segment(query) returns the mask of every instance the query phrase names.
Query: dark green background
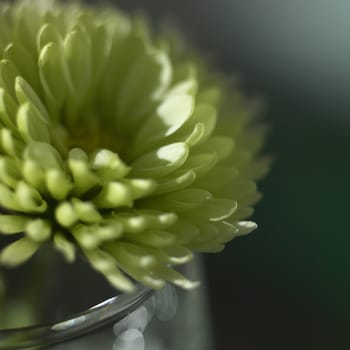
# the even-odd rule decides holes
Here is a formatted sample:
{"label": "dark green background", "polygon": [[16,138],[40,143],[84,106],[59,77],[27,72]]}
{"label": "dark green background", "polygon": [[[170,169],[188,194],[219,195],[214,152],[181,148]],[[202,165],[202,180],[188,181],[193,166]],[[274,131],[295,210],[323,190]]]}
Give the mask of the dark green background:
{"label": "dark green background", "polygon": [[212,53],[217,67],[240,78],[242,89],[250,96],[264,96],[266,103],[264,116],[271,128],[267,150],[278,156],[270,175],[260,186],[264,196],[257,208],[254,218],[259,224],[259,230],[247,237],[238,239],[230,244],[223,253],[206,257],[210,296],[217,349],[257,350],[350,349],[350,279],[349,199],[350,102],[349,98],[350,84],[350,1],[294,0],[190,0],[186,1],[146,0],[141,1],[121,0],[117,4],[126,9],[143,9],[157,20],[172,18],[189,38],[206,52]]}

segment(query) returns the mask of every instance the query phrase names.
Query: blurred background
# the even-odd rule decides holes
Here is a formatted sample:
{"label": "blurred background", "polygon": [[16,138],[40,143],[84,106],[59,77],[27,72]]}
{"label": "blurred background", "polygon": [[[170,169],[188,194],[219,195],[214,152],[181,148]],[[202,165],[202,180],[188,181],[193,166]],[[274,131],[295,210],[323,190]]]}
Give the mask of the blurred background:
{"label": "blurred background", "polygon": [[350,175],[349,153],[350,149],[350,20],[350,0],[176,0],[120,0],[115,2],[125,9],[146,11],[157,21],[172,19],[193,43],[213,56],[215,65],[223,71],[238,77],[242,89],[248,96],[263,96],[266,102],[264,118],[271,127],[267,149],[278,156],[270,174],[259,186],[264,195],[253,216],[260,228],[249,236],[233,241],[222,254],[206,256],[206,262],[213,328],[217,350],[336,349],[350,349],[350,234],[347,221],[349,215]]}

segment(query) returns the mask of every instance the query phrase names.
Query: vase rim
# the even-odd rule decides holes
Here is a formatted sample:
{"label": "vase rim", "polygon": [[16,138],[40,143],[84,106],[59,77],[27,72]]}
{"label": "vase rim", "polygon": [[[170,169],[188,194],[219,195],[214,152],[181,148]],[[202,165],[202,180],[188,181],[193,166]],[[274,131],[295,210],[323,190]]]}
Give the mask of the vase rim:
{"label": "vase rim", "polygon": [[105,300],[96,304],[84,311],[51,323],[28,326],[18,328],[0,329],[0,350],[10,350],[32,348],[32,347],[43,348],[75,338],[99,328],[102,327],[109,322],[118,321],[134,310],[154,293],[151,289],[139,285],[133,293],[123,293]]}

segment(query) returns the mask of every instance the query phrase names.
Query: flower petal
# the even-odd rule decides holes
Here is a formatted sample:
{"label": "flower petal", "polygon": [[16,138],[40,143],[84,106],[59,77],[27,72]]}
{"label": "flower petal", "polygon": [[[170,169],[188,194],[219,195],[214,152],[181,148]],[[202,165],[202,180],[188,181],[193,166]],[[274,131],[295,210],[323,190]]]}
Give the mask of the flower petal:
{"label": "flower petal", "polygon": [[104,249],[112,255],[116,260],[120,264],[124,266],[133,266],[139,268],[146,268],[150,266],[155,263],[155,257],[149,254],[146,250],[139,246],[134,244],[122,242],[118,243],[113,242],[104,244]]}
{"label": "flower petal", "polygon": [[192,170],[185,171],[181,170],[168,176],[162,177],[158,182],[156,189],[152,193],[152,195],[157,195],[175,191],[185,188],[192,184],[196,178],[196,173]]}
{"label": "flower petal", "polygon": [[31,68],[37,66],[33,56],[23,47],[17,42],[11,42],[6,48],[4,54],[4,59],[6,59],[13,62],[22,77],[33,84],[37,87],[38,85],[38,78],[36,74],[36,71]]}
{"label": "flower petal", "polygon": [[54,244],[56,249],[61,252],[67,262],[73,262],[75,259],[75,246],[72,242],[68,241],[62,233],[56,232],[54,235]]}
{"label": "flower petal", "polygon": [[251,221],[240,221],[236,224],[238,229],[238,234],[239,236],[248,234],[257,228],[257,224]]}
{"label": "flower petal", "polygon": [[113,208],[126,206],[127,207],[131,207],[132,203],[132,199],[131,192],[128,186],[120,182],[110,182],[104,186],[103,186],[99,194],[95,197],[94,202],[98,208]]}
{"label": "flower petal", "polygon": [[17,186],[15,190],[15,197],[17,201],[22,209],[28,212],[37,213],[41,213],[45,212],[47,208],[47,204],[38,191],[27,184],[23,181],[20,181]]}
{"label": "flower petal", "polygon": [[64,171],[57,169],[52,168],[46,171],[45,178],[46,182],[46,186],[49,192],[53,198],[60,201],[66,198],[70,191],[72,190],[73,186],[72,182]]}
{"label": "flower petal", "polygon": [[214,167],[217,163],[218,158],[216,153],[212,152],[213,153],[195,154],[191,154],[187,160],[183,167],[184,170],[189,170],[193,171],[196,175],[196,177],[200,177],[203,176],[212,169],[214,168]]}
{"label": "flower petal", "polygon": [[8,187],[3,184],[0,183],[0,194],[1,192],[0,201],[0,205],[7,210],[21,211],[22,209],[21,205],[20,204],[17,200],[14,192],[8,188]]}
{"label": "flower petal", "polygon": [[198,281],[193,282],[183,276],[183,275],[176,271],[166,266],[159,264],[153,269],[153,270],[157,276],[172,283],[177,286],[183,288],[187,290],[191,290],[198,287],[201,283]]}
{"label": "flower petal", "polygon": [[88,225],[78,224],[71,229],[72,233],[74,237],[82,248],[87,249],[95,249],[99,246],[100,242],[100,241],[99,237],[95,234],[95,225]]}
{"label": "flower petal", "polygon": [[0,253],[0,264],[10,267],[14,267],[19,265],[27,261],[37,251],[40,246],[41,245],[26,237],[24,237],[6,246]]}
{"label": "flower petal", "polygon": [[160,148],[147,154],[142,156],[136,160],[132,164],[132,168],[130,174],[131,176],[140,177],[152,177],[156,178],[164,176],[172,172],[182,166],[186,160],[189,154],[189,151],[187,145],[183,143],[174,143]]}
{"label": "flower petal", "polygon": [[2,88],[0,88],[0,117],[1,123],[2,123],[8,128],[14,132],[16,133],[16,115],[18,106],[14,99]]}
{"label": "flower petal", "polygon": [[86,153],[79,149],[76,148],[69,151],[68,166],[73,178],[74,182],[74,189],[73,191],[75,195],[80,196],[93,188],[98,185],[100,185],[100,180],[97,175],[93,173],[89,166]]}
{"label": "flower petal", "polygon": [[30,218],[18,215],[6,215],[2,214],[1,216],[0,214],[0,233],[3,234],[12,234],[24,232],[26,225],[30,219]]}
{"label": "flower petal", "polygon": [[49,130],[45,124],[42,121],[39,116],[39,114],[35,108],[31,103],[27,102],[20,106],[18,110],[16,120],[17,118],[17,123],[18,129],[23,139],[28,142],[30,141],[34,141],[50,143],[50,139],[51,139]]}
{"label": "flower petal", "polygon": [[178,139],[184,139],[182,138],[188,139],[192,135],[195,128],[197,124],[201,124],[204,128],[200,134],[200,138],[197,134],[196,145],[201,144],[209,138],[213,132],[216,125],[217,119],[217,112],[216,108],[210,105],[206,104],[196,104],[193,112],[187,122],[183,126],[174,136]]}
{"label": "flower petal", "polygon": [[17,164],[14,160],[8,157],[0,157],[0,178],[3,183],[12,188],[16,187],[18,182],[21,178],[21,174]]}
{"label": "flower petal", "polygon": [[40,192],[44,193],[46,190],[45,178],[44,171],[41,166],[40,166],[35,162],[29,159],[23,161],[22,166],[22,174],[25,181],[32,186],[37,189],[41,191]]}
{"label": "flower petal", "polygon": [[125,176],[129,171],[129,169],[119,157],[116,153],[106,149],[103,149],[96,152],[92,157],[91,163],[93,168],[99,177],[105,181],[117,180]]}
{"label": "flower petal", "polygon": [[172,210],[180,213],[184,211],[198,207],[203,203],[211,198],[212,196],[210,192],[199,189],[191,188],[187,188],[182,190],[176,191],[162,196],[147,200],[144,203],[145,206],[156,209],[160,207],[164,210],[170,211]]}
{"label": "flower petal", "polygon": [[40,29],[37,35],[37,46],[39,53],[47,44],[52,43],[58,44],[62,42],[62,38],[56,26],[51,23],[45,23]]}
{"label": "flower petal", "polygon": [[150,248],[147,249],[151,251],[153,255],[157,257],[157,260],[165,264],[175,265],[179,264],[183,264],[188,262],[192,260],[193,256],[193,254],[188,248],[180,246],[170,246],[168,247],[162,247],[162,249],[155,249],[148,247]]}
{"label": "flower petal", "polygon": [[108,254],[100,250],[88,251],[83,251],[89,262],[95,270],[103,274],[112,286],[123,291],[128,292],[132,292],[135,288],[132,282],[120,271],[116,265],[116,263],[112,257]]}
{"label": "flower petal", "polygon": [[149,195],[154,192],[155,188],[157,187],[156,183],[152,180],[146,179],[125,179],[123,182],[128,185],[129,189],[130,189],[133,200],[141,198],[145,196]]}
{"label": "flower petal", "polygon": [[179,129],[191,116],[194,106],[194,99],[191,95],[183,94],[178,94],[167,98],[157,109],[155,116],[148,119],[137,135],[135,142],[137,144],[141,142],[146,147],[151,144],[153,144],[171,135]]}
{"label": "flower petal", "polygon": [[90,39],[80,26],[76,26],[73,30],[69,32],[64,40],[63,49],[64,47],[64,54],[67,64],[68,75],[67,77],[68,85],[76,100],[81,101],[87,92],[91,80],[92,74],[91,49],[91,44]]}
{"label": "flower petal", "polygon": [[191,216],[202,219],[205,218],[209,219],[211,221],[220,221],[225,219],[231,216],[237,209],[238,205],[236,201],[228,199],[222,199],[212,198],[204,203],[203,205],[198,208],[194,209],[190,211],[186,212],[186,216]]}
{"label": "flower petal", "polygon": [[213,152],[217,153],[218,161],[222,161],[222,160],[227,158],[232,152],[234,149],[234,140],[231,138],[223,136],[215,136],[208,139],[205,143],[200,145],[194,152],[203,153]]}
{"label": "flower petal", "polygon": [[2,88],[4,88],[7,93],[14,99],[16,98],[14,90],[15,82],[15,78],[20,75],[19,74],[16,67],[11,60],[3,59],[0,62],[0,80]]}
{"label": "flower petal", "polygon": [[211,191],[217,191],[221,188],[223,192],[223,196],[227,192],[227,188],[233,181],[237,179],[239,173],[238,169],[234,166],[222,166],[218,165],[211,169],[210,169],[208,173],[198,179],[195,185],[201,188],[205,188]]}
{"label": "flower petal", "polygon": [[130,237],[131,241],[148,246],[157,247],[165,247],[171,245],[175,242],[176,238],[176,236],[166,231],[155,230],[145,231],[142,235],[134,235]]}
{"label": "flower petal", "polygon": [[55,217],[57,221],[61,226],[66,227],[70,227],[74,225],[78,220],[78,216],[71,203],[66,201],[59,204],[55,210]]}
{"label": "flower petal", "polygon": [[66,93],[66,82],[64,76],[63,66],[62,59],[62,55],[61,51],[59,47],[56,43],[50,42],[40,51],[39,62],[39,72],[41,84],[43,88],[45,95],[47,99],[50,103],[55,105],[56,108],[60,106],[62,103]]}
{"label": "flower petal", "polygon": [[41,142],[31,142],[26,148],[24,155],[24,158],[32,161],[39,165],[44,169],[50,169],[54,168],[61,169],[62,167],[62,159],[56,149],[51,145],[47,143]]}
{"label": "flower petal", "polygon": [[35,219],[27,223],[26,228],[26,233],[34,242],[38,242],[38,243],[46,241],[50,238],[51,234],[51,225],[49,221],[48,220],[40,219]]}
{"label": "flower petal", "polygon": [[[118,101],[118,108],[119,114],[123,116],[127,115],[131,116],[140,117],[144,115],[152,101],[154,101],[162,95],[171,82],[172,68],[169,59],[164,52],[153,49],[140,56],[136,63],[132,66],[125,79]],[[135,127],[135,121],[132,121],[130,127]],[[140,77],[143,83],[140,85]],[[130,119],[126,122],[130,125]]]}
{"label": "flower petal", "polygon": [[80,220],[87,223],[97,223],[101,221],[102,220],[102,216],[101,215],[93,203],[91,202],[82,201],[74,197],[71,201],[73,206],[73,208],[76,214],[79,219]]}
{"label": "flower petal", "polygon": [[20,104],[24,104],[28,102],[35,108],[35,115],[39,117],[41,121],[47,124],[49,123],[49,119],[48,112],[46,108],[36,93],[30,85],[20,76],[15,78],[15,91],[17,99]]}
{"label": "flower petal", "polygon": [[0,130],[0,139],[1,145],[3,150],[7,155],[12,156],[15,158],[19,157],[22,153],[23,147],[23,142],[16,138],[12,132],[8,129],[4,128],[1,129]]}

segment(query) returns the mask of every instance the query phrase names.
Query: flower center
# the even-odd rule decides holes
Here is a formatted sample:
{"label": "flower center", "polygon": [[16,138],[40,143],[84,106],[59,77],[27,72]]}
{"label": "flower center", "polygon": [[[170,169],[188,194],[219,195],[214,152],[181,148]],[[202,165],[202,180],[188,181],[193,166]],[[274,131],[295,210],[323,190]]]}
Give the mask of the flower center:
{"label": "flower center", "polygon": [[54,143],[57,149],[61,151],[61,153],[66,154],[71,148],[79,148],[83,150],[88,154],[89,154],[101,149],[107,149],[115,153],[117,153],[120,158],[126,160],[129,144],[125,138],[120,136],[116,131],[115,127],[106,122],[105,123],[99,122],[97,118],[90,118],[72,127],[68,127],[65,125],[57,125],[55,129]]}
{"label": "flower center", "polygon": [[92,127],[88,125],[85,125],[73,130],[69,132],[68,147],[69,149],[77,147],[83,149],[85,152],[90,153],[99,149],[108,149],[118,154],[122,158],[127,150],[127,146],[125,142],[121,137],[117,136],[113,129],[109,129],[106,127],[102,128],[101,126],[96,128]]}

